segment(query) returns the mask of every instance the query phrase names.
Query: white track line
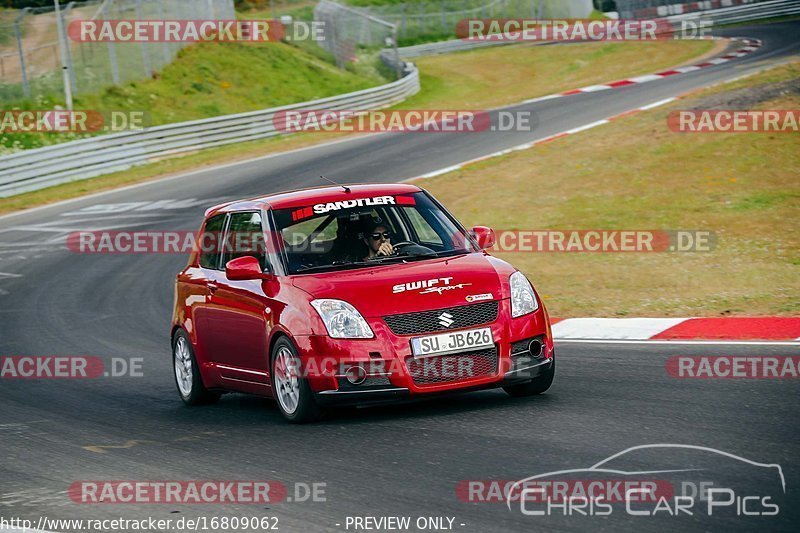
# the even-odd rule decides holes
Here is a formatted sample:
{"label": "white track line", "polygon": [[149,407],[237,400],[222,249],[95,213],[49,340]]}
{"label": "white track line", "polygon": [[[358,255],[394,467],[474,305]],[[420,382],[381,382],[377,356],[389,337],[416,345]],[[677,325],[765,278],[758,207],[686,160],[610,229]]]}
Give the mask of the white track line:
{"label": "white track line", "polygon": [[629,114],[633,112],[646,111],[675,101],[678,97],[673,97],[654,102],[643,107],[638,108],[584,125],[552,135],[541,138],[495,152],[423,174],[407,178],[401,181],[406,182],[421,179],[427,179],[458,170],[468,165],[505,155],[511,152],[528,149],[540,144],[565,136],[570,135],[603,125],[620,116]]}
{"label": "white track line", "polygon": [[[223,169],[278,157],[302,152],[319,148],[332,146],[387,133],[388,132],[380,132],[371,134],[351,136],[345,138],[286,151],[277,152],[254,158],[235,161],[214,166],[190,171],[130,185],[68,199],[61,201],[30,208],[6,214],[0,216],[1,220],[46,209],[53,208],[93,198],[97,198],[123,191],[131,190],[173,180],[181,179],[202,173],[211,172]],[[563,97],[565,93],[559,93],[522,101],[518,103],[500,107],[494,109],[505,109],[523,104],[548,100]],[[725,38],[731,41],[740,40],[749,45],[740,50],[754,51],[761,47],[763,43],[758,40],[744,39],[740,37]],[[440,171],[435,171],[421,176],[406,179],[400,181],[407,181],[424,177],[431,177]],[[654,80],[663,78],[654,74]],[[693,68],[695,66],[681,67],[685,69]],[[512,149],[521,149],[521,145]],[[542,142],[549,139],[543,139],[537,142]],[[714,41],[723,38],[713,38]],[[647,78],[647,75],[639,78]]]}
{"label": "white track line", "polygon": [[562,339],[554,338],[554,341],[559,344],[564,343],[589,344],[620,344],[643,345],[670,345],[674,346],[681,345],[713,346],[718,345],[773,346],[783,346],[800,347],[800,342],[792,341],[746,341],[686,340],[623,340],[601,339]]}

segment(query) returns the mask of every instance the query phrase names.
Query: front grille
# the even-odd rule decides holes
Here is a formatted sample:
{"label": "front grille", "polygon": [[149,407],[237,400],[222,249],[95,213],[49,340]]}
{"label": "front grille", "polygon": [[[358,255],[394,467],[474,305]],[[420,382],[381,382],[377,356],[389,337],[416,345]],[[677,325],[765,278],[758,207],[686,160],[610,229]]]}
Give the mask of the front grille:
{"label": "front grille", "polygon": [[[385,321],[394,334],[401,335],[407,335],[428,333],[458,329],[494,322],[498,315],[498,301],[482,303],[421,312],[395,315],[383,317]],[[445,312],[450,315],[443,320],[442,316]]]}
{"label": "front grille", "polygon": [[494,375],[498,372],[498,351],[496,346],[492,348],[463,353],[414,359],[410,358],[405,362],[410,375],[415,384],[419,386],[428,386],[461,381]]}
{"label": "front grille", "polygon": [[351,391],[371,389],[376,388],[387,387],[392,385],[388,376],[368,376],[363,383],[356,385],[349,383],[345,377],[338,377],[338,391]]}

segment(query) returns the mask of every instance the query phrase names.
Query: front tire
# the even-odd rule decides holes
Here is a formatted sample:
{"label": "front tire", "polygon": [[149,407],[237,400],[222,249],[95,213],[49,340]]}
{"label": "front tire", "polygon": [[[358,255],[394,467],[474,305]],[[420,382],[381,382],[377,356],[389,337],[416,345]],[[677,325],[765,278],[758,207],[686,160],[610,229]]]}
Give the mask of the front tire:
{"label": "front tire", "polygon": [[175,381],[180,397],[185,404],[190,406],[214,403],[220,399],[220,394],[208,391],[203,384],[191,342],[185,330],[178,330],[173,339],[173,365]]}
{"label": "front tire", "polygon": [[551,366],[541,375],[526,383],[504,387],[503,388],[506,393],[513,397],[527,397],[541,394],[547,391],[551,386],[553,382],[555,373],[555,360],[553,360]]}
{"label": "front tire", "polygon": [[291,423],[304,423],[316,421],[322,416],[322,411],[313,398],[313,394],[307,381],[301,375],[301,361],[294,346],[287,338],[283,337],[277,341],[272,351],[271,360],[271,378],[273,395],[284,418]]}

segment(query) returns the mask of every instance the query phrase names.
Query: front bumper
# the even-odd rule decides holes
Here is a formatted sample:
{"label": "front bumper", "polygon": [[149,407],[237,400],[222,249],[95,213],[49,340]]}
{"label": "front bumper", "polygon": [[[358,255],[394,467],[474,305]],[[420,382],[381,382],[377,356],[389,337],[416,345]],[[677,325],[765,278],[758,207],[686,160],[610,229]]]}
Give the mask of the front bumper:
{"label": "front bumper", "polygon": [[478,385],[463,385],[446,390],[427,391],[414,393],[407,388],[388,386],[360,388],[356,390],[348,389],[328,390],[314,393],[315,401],[321,406],[377,405],[425,399],[443,395],[491,389],[523,383],[535,378],[542,374],[551,368],[554,360],[552,356],[525,367],[507,372],[501,379]]}
{"label": "front bumper", "polygon": [[[374,339],[341,340],[322,335],[311,335],[296,339],[307,378],[319,404],[370,404],[399,401],[448,393],[501,387],[534,379],[553,364],[554,352],[545,310],[541,308],[530,315],[511,319],[509,301],[500,301],[499,317],[493,323],[475,327],[491,327],[495,348],[429,358],[423,362],[413,357],[411,350],[411,339],[422,335],[395,335],[381,318],[367,319],[376,335]],[[469,360],[476,364],[463,366],[478,369],[474,373],[450,374],[443,378],[436,375],[431,378],[420,373],[442,371],[450,359],[453,367]],[[355,386],[347,380],[347,369],[355,366],[363,368],[364,382]],[[524,349],[533,338],[541,341],[541,350],[534,354]]]}

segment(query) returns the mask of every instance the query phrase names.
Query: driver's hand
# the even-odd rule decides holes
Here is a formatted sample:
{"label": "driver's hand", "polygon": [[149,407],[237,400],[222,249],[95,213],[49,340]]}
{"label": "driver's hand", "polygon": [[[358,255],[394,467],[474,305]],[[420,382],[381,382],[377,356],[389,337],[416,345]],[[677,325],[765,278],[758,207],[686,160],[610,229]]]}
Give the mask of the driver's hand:
{"label": "driver's hand", "polygon": [[383,242],[376,253],[377,256],[387,256],[392,255],[395,253],[392,245],[388,242]]}

